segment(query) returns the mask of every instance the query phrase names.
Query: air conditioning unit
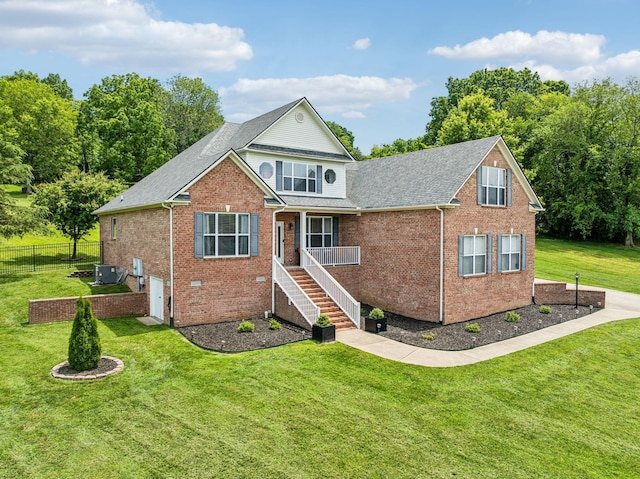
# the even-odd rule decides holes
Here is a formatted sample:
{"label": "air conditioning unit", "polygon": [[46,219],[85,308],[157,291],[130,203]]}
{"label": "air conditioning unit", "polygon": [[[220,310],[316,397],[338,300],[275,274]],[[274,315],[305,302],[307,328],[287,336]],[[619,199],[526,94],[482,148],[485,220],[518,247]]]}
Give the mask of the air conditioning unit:
{"label": "air conditioning unit", "polygon": [[94,282],[98,284],[116,284],[118,280],[117,268],[113,265],[94,265]]}

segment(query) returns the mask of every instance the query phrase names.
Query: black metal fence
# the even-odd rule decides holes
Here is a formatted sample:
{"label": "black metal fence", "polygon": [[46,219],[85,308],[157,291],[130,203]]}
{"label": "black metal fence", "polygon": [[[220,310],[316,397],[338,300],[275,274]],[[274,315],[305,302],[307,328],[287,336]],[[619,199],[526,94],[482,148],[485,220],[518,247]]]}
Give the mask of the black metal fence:
{"label": "black metal fence", "polygon": [[73,243],[46,244],[40,245],[5,247],[0,247],[0,275],[34,272],[38,271],[73,268],[80,270],[93,268],[93,264],[102,264],[102,242],[77,242],[76,258],[72,258],[73,254]]}

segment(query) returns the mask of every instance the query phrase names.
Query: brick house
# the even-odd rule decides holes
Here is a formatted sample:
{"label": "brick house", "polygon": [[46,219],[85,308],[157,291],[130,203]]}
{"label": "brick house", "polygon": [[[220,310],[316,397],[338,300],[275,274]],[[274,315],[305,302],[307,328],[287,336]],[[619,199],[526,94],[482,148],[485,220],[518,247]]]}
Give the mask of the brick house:
{"label": "brick house", "polygon": [[501,136],[356,163],[304,97],[242,124],[224,124],[98,210],[105,263],[128,269],[127,281],[132,288],[148,292],[150,315],[176,326],[260,317],[268,313],[308,327],[322,311],[340,327],[360,326],[360,301],[416,319],[450,324],[530,304],[534,278],[535,216],[541,209],[539,201]]}

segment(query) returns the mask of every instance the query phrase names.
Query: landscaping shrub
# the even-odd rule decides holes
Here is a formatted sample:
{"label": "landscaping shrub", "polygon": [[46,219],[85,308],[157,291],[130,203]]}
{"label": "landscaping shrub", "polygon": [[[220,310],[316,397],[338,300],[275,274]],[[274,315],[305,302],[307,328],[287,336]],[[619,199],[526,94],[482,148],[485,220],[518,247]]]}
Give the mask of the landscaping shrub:
{"label": "landscaping shrub", "polygon": [[546,314],[550,314],[552,310],[553,309],[549,306],[545,305],[541,305],[540,308],[540,313]]}
{"label": "landscaping shrub", "polygon": [[376,307],[377,308],[373,308],[369,315],[370,318],[373,319],[383,319],[384,317],[384,313],[381,309]]}
{"label": "landscaping shrub", "polygon": [[480,332],[480,326],[476,323],[470,323],[465,326],[465,329],[467,332],[476,333]]}
{"label": "landscaping shrub", "polygon": [[520,322],[521,318],[519,314],[513,311],[508,311],[505,315],[505,321],[510,322]]}
{"label": "landscaping shrub", "polygon": [[274,318],[270,318],[269,323],[270,321],[269,329],[272,330],[278,330],[282,328],[282,325]]}
{"label": "landscaping shrub", "polygon": [[321,314],[316,321],[316,325],[322,327],[326,327],[331,325],[332,324],[328,315],[324,314]]}
{"label": "landscaping shrub", "polygon": [[239,326],[238,325],[237,331],[241,333],[246,332],[253,332],[255,328],[255,325],[249,321],[242,321]]}
{"label": "landscaping shrub", "polygon": [[436,333],[434,332],[430,332],[428,333],[422,333],[421,336],[423,339],[428,340],[434,340],[436,336]]}
{"label": "landscaping shrub", "polygon": [[76,311],[69,341],[68,354],[68,361],[71,368],[77,371],[83,371],[96,368],[101,358],[101,346],[97,326],[97,321],[92,312],[91,304],[89,300],[80,297],[76,302]]}

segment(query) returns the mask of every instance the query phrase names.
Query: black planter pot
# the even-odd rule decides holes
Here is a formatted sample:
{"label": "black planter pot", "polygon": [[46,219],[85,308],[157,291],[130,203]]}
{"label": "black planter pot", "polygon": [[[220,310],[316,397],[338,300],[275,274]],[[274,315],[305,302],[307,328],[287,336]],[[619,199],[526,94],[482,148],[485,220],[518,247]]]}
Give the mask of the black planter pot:
{"label": "black planter pot", "polygon": [[323,327],[315,325],[312,326],[312,338],[317,341],[321,342],[328,342],[335,341],[335,325],[331,325]]}
{"label": "black planter pot", "polygon": [[365,317],[365,330],[368,332],[378,333],[387,331],[387,318],[378,319],[374,319],[369,317]]}

